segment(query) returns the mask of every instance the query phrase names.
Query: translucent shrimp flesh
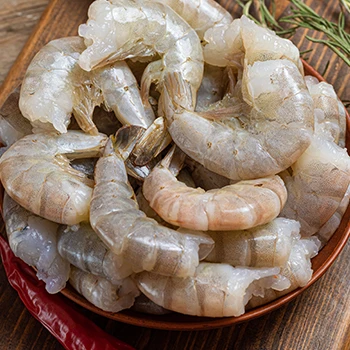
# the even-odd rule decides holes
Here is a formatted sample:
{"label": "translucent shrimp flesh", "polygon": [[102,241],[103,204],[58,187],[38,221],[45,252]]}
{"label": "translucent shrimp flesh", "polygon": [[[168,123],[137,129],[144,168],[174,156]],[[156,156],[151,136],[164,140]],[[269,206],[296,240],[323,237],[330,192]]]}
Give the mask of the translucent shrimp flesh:
{"label": "translucent shrimp flesh", "polygon": [[138,207],[133,190],[129,184],[124,161],[137,140],[131,128],[130,134],[120,138],[120,130],[114,152],[111,140],[107,143],[104,155],[98,160],[95,171],[95,185],[90,208],[90,221],[92,227],[109,249],[118,255],[124,255],[134,272],[147,271],[153,271],[160,274],[183,277],[193,274],[196,266],[209,253],[213,246],[213,241],[209,236],[200,234],[196,235],[180,233],[160,225],[155,221],[147,217]]}
{"label": "translucent shrimp flesh", "polygon": [[77,131],[69,131],[65,134],[58,135],[54,133],[43,133],[28,135],[18,141],[7,150],[0,159],[0,175],[1,181],[7,192],[13,199],[26,209],[51,221],[69,225],[73,225],[88,219],[89,208],[94,182],[84,174],[74,169],[70,166],[68,158],[98,157],[101,153],[106,141],[106,136],[101,134],[94,136]]}
{"label": "translucent shrimp flesh", "polygon": [[58,225],[35,215],[23,208],[13,200],[5,193],[3,205],[3,213],[9,244],[14,254],[30,266],[34,266],[37,270],[37,277],[45,282],[47,291],[52,294],[58,292],[64,288],[69,278],[70,268],[70,263],[61,257],[57,249],[57,240],[56,233]]}
{"label": "translucent shrimp flesh", "polygon": [[205,261],[217,263],[226,263],[235,266],[266,267],[283,267],[286,263],[289,257],[292,247],[296,240],[300,238],[299,232],[300,228],[300,224],[295,221],[282,218],[277,218],[267,224],[256,227],[248,230],[242,231],[216,232],[212,231],[206,232],[212,237],[215,242],[214,248],[206,258]]}
{"label": "translucent shrimp flesh", "polygon": [[143,294],[140,295],[140,296],[135,299],[135,302],[131,309],[138,312],[155,315],[162,315],[171,313],[171,311],[164,308],[160,306],[153,302]]}
{"label": "translucent shrimp flesh", "polygon": [[71,270],[69,282],[72,286],[92,304],[105,311],[114,312],[118,312],[124,309],[129,308],[134,304],[135,299],[140,293],[133,280],[129,277],[121,280],[117,283],[113,284],[106,279],[83,271],[73,266]]}
{"label": "translucent shrimp flesh", "polygon": [[179,73],[170,74],[165,77],[161,98],[161,105],[168,124],[168,130],[174,141],[186,154],[210,170],[233,180],[251,179],[273,175],[287,168],[296,161],[311,143],[314,122],[313,113],[313,101],[306,87],[303,77],[293,63],[288,60],[270,60],[272,61],[256,62],[252,65],[245,65],[242,81],[242,92],[244,101],[236,102],[224,109],[211,110],[203,113],[195,112],[191,100],[191,88]]}
{"label": "translucent shrimp flesh", "polygon": [[346,118],[345,107],[339,100],[334,90],[333,86],[325,82],[319,82],[317,78],[310,76],[306,76],[305,79],[308,89],[312,98],[313,98],[315,110],[315,125],[316,133],[328,134],[331,138],[329,138],[343,148],[345,147]]}
{"label": "translucent shrimp flesh", "polygon": [[57,247],[60,255],[76,267],[82,270],[107,279],[113,283],[117,283],[120,280],[132,274],[132,270],[130,268],[124,261],[123,257],[113,254],[104,244],[93,230],[89,224],[83,222],[83,224],[72,226],[61,226],[58,232],[58,236]]}
{"label": "translucent shrimp flesh", "polygon": [[143,184],[143,193],[152,208],[161,217],[170,224],[194,230],[217,230],[222,231],[246,229],[267,223],[276,218],[282,209],[287,198],[287,192],[282,180],[278,176],[274,176],[253,180],[242,181],[222,188],[206,191],[200,188],[191,188],[176,179],[170,167],[173,160],[173,148],[159,165],[154,168]]}
{"label": "translucent shrimp flesh", "polygon": [[279,174],[287,186],[288,196],[287,202],[281,212],[280,216],[299,221],[301,225],[301,232],[302,237],[314,235],[332,216],[339,206],[350,184],[350,158],[345,149],[341,148],[333,142],[326,139],[323,136],[315,135],[311,144],[298,160],[287,170]]}
{"label": "translucent shrimp flesh", "polygon": [[200,39],[203,39],[205,32],[209,29],[215,26],[230,24],[233,20],[232,15],[214,0],[194,0],[190,1],[182,0],[150,0],[152,1],[161,3],[170,7],[190,25],[197,33]]}
{"label": "translucent shrimp flesh", "polygon": [[150,87],[152,83],[159,83],[160,92],[164,75],[168,73],[181,70],[184,79],[190,83],[193,103],[195,104],[195,97],[201,82],[203,73],[203,57],[201,43],[195,31],[179,16],[167,6],[160,3],[137,0],[133,1],[129,0],[114,1],[98,0],[92,3],[89,9],[87,23],[79,26],[79,34],[84,38],[87,48],[80,56],[79,63],[82,68],[87,71],[118,61],[128,58],[143,59],[157,54],[162,58],[149,64],[143,74],[141,85],[142,100],[147,101]]}
{"label": "translucent shrimp flesh", "polygon": [[185,278],[161,276],[150,272],[142,272],[134,277],[138,286],[143,293],[155,303],[167,309],[189,315],[216,317],[231,316],[238,316],[244,313],[246,304],[253,295],[264,295],[264,290],[271,287],[279,289],[287,288],[290,284],[285,280],[282,281],[278,278],[279,268],[249,268],[239,267],[235,268],[226,264],[214,264],[201,262],[196,270],[194,276]]}
{"label": "translucent shrimp flesh", "polygon": [[296,289],[299,287],[304,287],[311,279],[313,271],[312,269],[311,258],[317,255],[320,247],[320,241],[315,237],[298,240],[293,246],[288,260],[284,267],[281,270],[280,274],[288,279],[291,283],[290,287],[281,291],[270,289],[266,290],[265,296],[253,296],[246,308],[253,308],[267,303]]}
{"label": "translucent shrimp flesh", "polygon": [[134,124],[147,128],[154,120],[153,112],[147,101],[143,104],[141,100],[139,88],[135,78],[125,62],[119,62],[91,73],[86,72],[79,67],[78,60],[81,53],[85,48],[83,39],[79,37],[69,37],[51,41],[39,51],[32,61],[28,68],[22,84],[19,105],[24,117],[30,120],[33,126],[40,130],[42,129],[51,131],[56,130],[61,133],[65,133],[70,122],[70,118],[73,113],[81,129],[92,134],[97,134],[98,130],[92,120],[92,115],[95,107],[103,103],[106,108],[114,111],[116,115],[123,124]]}

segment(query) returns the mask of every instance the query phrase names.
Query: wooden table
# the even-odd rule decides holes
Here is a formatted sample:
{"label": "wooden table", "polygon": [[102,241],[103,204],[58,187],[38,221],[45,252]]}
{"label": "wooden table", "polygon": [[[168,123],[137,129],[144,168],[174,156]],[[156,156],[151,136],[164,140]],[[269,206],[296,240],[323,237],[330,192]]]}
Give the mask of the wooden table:
{"label": "wooden table", "polygon": [[[152,330],[128,325],[108,320],[81,309],[88,316],[109,333],[139,349],[265,349],[304,349],[311,350],[350,349],[350,241],[348,243],[338,259],[323,277],[300,296],[282,308],[265,316],[247,323],[211,331],[181,332]],[[7,281],[2,264],[0,264],[0,349],[63,349],[57,340],[37,321],[31,316]],[[1,0],[0,17],[0,83],[2,82],[49,0]],[[320,45],[312,45],[305,39],[306,31],[300,30],[293,40],[301,50],[306,50],[313,46],[313,51],[307,55],[309,63],[320,72],[324,70],[329,60],[329,67],[324,76],[326,80],[333,84],[340,98],[344,100],[350,100],[350,69],[331,51]],[[312,6],[319,14],[335,21],[338,15],[337,0],[306,0],[307,4]],[[54,28],[56,37],[72,31],[67,22],[59,23],[64,7],[56,6],[54,16],[59,20]],[[66,5],[75,10],[70,12],[73,18],[86,11],[87,0],[66,0]],[[0,90],[1,101],[20,80],[7,79]],[[279,14],[285,11],[289,1],[277,1]],[[41,45],[47,41],[46,37],[53,33],[43,31],[40,38]],[[65,0],[51,0],[57,5]],[[22,58],[28,61],[31,57],[22,54]],[[238,6],[232,6],[230,10],[237,12]],[[321,34],[315,34],[316,38],[321,38]],[[15,63],[13,70],[19,69]],[[24,73],[20,71],[19,77]],[[34,47],[33,52],[38,49]]]}

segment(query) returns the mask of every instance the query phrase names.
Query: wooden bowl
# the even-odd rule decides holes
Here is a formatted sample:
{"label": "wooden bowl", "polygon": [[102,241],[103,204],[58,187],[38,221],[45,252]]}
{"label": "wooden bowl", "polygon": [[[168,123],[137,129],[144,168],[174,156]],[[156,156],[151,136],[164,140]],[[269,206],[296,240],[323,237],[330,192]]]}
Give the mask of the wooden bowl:
{"label": "wooden bowl", "polygon": [[[295,290],[269,303],[254,309],[248,311],[244,314],[238,317],[212,318],[189,316],[176,313],[172,313],[167,315],[157,316],[140,313],[129,310],[125,310],[119,313],[113,313],[104,311],[94,306],[83,297],[76,292],[73,288],[69,286],[62,291],[63,295],[85,308],[95,313],[117,321],[143,327],[167,330],[204,330],[217,328],[231,325],[251,320],[264,315],[286,304],[295,298],[319,279],[327,270],[335,260],[345,245],[350,235],[350,226],[349,222],[350,214],[350,204],[343,217],[339,227],[327,244],[312,261],[312,267],[314,271],[312,278],[306,286]],[[325,81],[322,76],[303,60],[305,75],[313,75],[321,81]],[[347,149],[350,150],[350,119],[347,113]]]}

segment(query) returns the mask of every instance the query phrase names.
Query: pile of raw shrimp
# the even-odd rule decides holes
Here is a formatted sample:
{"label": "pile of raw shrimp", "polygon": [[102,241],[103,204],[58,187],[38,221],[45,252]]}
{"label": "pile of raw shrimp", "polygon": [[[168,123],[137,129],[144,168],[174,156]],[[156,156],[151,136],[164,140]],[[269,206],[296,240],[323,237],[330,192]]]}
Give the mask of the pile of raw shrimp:
{"label": "pile of raw shrimp", "polygon": [[[51,41],[38,52],[28,68],[19,93],[12,95],[3,109],[1,120],[1,140],[8,146],[0,159],[0,177],[6,191],[3,209],[9,243],[14,253],[37,270],[38,278],[43,280],[49,293],[59,292],[68,282],[90,302],[103,310],[115,312],[128,308],[159,315],[172,311],[192,315],[216,317],[241,315],[248,309],[266,303],[308,283],[312,275],[311,260],[334,233],[349,202],[350,160],[345,148],[346,117],[344,108],[330,85],[304,74],[298,49],[289,41],[243,17],[235,19],[214,1],[148,0],[97,0],[90,5],[87,22],[79,27],[79,37],[69,37]],[[20,108],[11,108],[7,105],[17,99]]]}

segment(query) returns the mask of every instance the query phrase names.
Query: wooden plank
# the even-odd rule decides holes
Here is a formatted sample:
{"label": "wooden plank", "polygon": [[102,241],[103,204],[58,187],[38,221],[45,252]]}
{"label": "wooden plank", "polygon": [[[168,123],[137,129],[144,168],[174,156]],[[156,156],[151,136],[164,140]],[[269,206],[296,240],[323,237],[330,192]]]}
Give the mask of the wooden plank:
{"label": "wooden plank", "polygon": [[[299,349],[350,349],[350,272],[349,265],[350,243],[348,243],[336,262],[322,278],[295,300],[278,310],[256,320],[243,324],[216,330],[193,332],[176,332],[152,330],[128,325],[105,319],[80,308],[82,312],[92,319],[105,330],[139,349]],[[52,0],[44,15],[22,51],[0,91],[0,103],[21,80],[26,67],[37,50],[51,39],[76,33],[78,24],[84,21],[90,0]],[[1,264],[0,267],[0,323],[1,349],[62,349],[61,345],[35,320],[23,306],[17,295],[9,285]],[[328,49],[320,45],[312,44],[304,39],[306,31],[300,30],[293,40],[303,51],[313,46],[313,51],[309,56],[309,63],[321,72],[330,59],[331,65],[325,76],[333,84],[342,99],[350,99],[350,88],[347,82],[350,72],[349,68]],[[7,22],[0,21],[0,33],[6,33],[5,39],[0,35],[0,60],[8,52],[10,56],[14,54],[23,40],[12,46],[18,35],[27,35],[21,24],[22,15],[8,16]],[[32,0],[29,4],[23,0],[11,0],[0,12],[0,19],[11,11],[11,5],[16,4],[16,10],[34,16],[28,19],[28,29],[42,9],[46,0]],[[337,0],[324,1],[308,0],[305,2],[312,6],[320,14],[334,20],[337,16]],[[278,13],[288,12],[288,0],[278,1]],[[237,14],[238,6],[231,1],[221,1],[232,12]],[[9,64],[5,64],[0,72],[3,75]]]}

